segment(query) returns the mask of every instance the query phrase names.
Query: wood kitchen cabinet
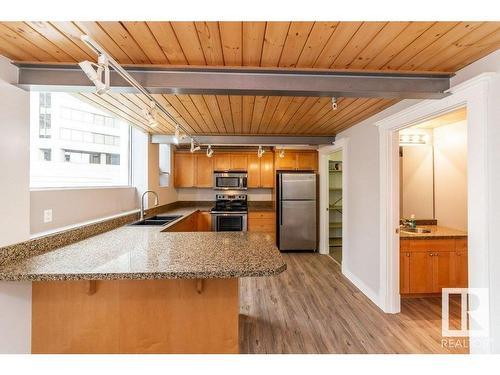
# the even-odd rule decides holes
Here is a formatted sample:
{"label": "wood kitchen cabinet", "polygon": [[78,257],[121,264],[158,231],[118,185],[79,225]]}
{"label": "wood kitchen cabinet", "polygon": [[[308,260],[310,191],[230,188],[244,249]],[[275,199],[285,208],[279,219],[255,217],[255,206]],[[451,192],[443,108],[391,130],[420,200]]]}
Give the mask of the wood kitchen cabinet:
{"label": "wood kitchen cabinet", "polygon": [[278,152],[275,153],[275,162],[276,170],[305,170],[318,171],[318,155],[317,151],[313,150],[309,151],[297,151],[285,150],[284,157],[280,157]]}
{"label": "wood kitchen cabinet", "polygon": [[276,228],[276,224],[275,213],[272,211],[250,211],[248,214],[248,232],[261,232],[275,234]]}
{"label": "wood kitchen cabinet", "polygon": [[257,188],[261,187],[261,159],[256,155],[248,155],[247,162],[247,169],[248,175],[247,184],[248,188]]}
{"label": "wood kitchen cabinet", "polygon": [[199,211],[197,214],[197,231],[208,232],[206,231],[211,231],[211,216],[210,212],[204,211]]}
{"label": "wood kitchen cabinet", "polygon": [[[259,159],[256,153],[244,152],[233,152],[217,153],[211,158],[206,157],[206,153],[192,153],[184,151],[174,152],[174,187],[180,188],[191,187],[210,188],[213,184],[213,172],[221,170],[246,170],[248,173],[247,187],[252,188],[273,188],[275,183],[274,153],[268,151]],[[294,166],[297,166],[297,157],[294,153]]]}
{"label": "wood kitchen cabinet", "polygon": [[443,288],[463,287],[467,287],[467,239],[417,239],[413,240],[400,240],[400,294],[422,294],[441,293]]}
{"label": "wood kitchen cabinet", "polygon": [[213,184],[213,158],[209,158],[204,154],[195,154],[195,187],[206,187],[210,188]]}
{"label": "wood kitchen cabinet", "polygon": [[318,168],[318,154],[315,150],[314,152],[298,152],[297,155],[297,169],[300,170],[309,170],[316,171]]}
{"label": "wood kitchen cabinet", "polygon": [[274,155],[271,153],[265,153],[260,159],[257,155],[251,154],[247,154],[247,163],[248,179],[247,184],[249,188],[273,188],[275,175],[274,170]]}
{"label": "wood kitchen cabinet", "polygon": [[231,153],[230,156],[230,170],[247,171],[247,154],[239,153]]}
{"label": "wood kitchen cabinet", "polygon": [[174,153],[174,187],[191,187],[195,186],[195,158],[194,154],[188,153]]}
{"label": "wood kitchen cabinet", "polygon": [[260,187],[265,188],[273,188],[275,183],[274,155],[271,153],[265,153],[260,160]]}
{"label": "wood kitchen cabinet", "polygon": [[213,157],[214,161],[214,170],[217,171],[226,171],[231,169],[231,154],[227,153],[215,153]]}

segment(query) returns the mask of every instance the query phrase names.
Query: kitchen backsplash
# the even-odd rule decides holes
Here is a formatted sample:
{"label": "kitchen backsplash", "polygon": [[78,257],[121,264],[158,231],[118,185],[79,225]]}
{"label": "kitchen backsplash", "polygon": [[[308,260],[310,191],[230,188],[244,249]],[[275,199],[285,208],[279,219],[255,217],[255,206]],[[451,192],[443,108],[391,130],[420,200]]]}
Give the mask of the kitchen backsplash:
{"label": "kitchen backsplash", "polygon": [[[223,193],[231,193],[228,191],[218,191],[208,188],[205,189],[201,188],[177,188],[178,198],[179,201],[211,201],[215,200],[215,195]],[[249,201],[269,201],[273,200],[272,189],[248,189],[247,192]],[[235,192],[236,194],[239,192]]]}

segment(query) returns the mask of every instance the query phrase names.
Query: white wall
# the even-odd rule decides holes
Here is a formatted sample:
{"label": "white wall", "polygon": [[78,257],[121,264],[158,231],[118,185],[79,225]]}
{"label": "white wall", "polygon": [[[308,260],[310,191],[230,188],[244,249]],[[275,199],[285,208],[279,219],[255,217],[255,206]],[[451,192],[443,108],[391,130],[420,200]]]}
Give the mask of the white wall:
{"label": "white wall", "polygon": [[[380,288],[380,255],[383,250],[379,248],[380,215],[379,210],[380,199],[379,190],[379,137],[375,122],[383,119],[417,103],[415,100],[405,100],[340,133],[337,138],[348,138],[350,143],[349,152],[349,169],[344,171],[349,184],[348,242],[350,247],[345,251],[350,253],[346,259],[349,263],[344,265],[352,276],[351,280],[364,292],[369,296],[379,296]],[[490,127],[484,141],[488,146],[488,168],[491,178],[488,183],[490,210],[488,214],[491,228],[500,228],[500,194],[494,193],[500,191],[500,108],[500,78],[496,78],[489,88],[489,105],[491,110],[488,114]],[[494,352],[500,352],[500,271],[500,251],[491,253],[488,259],[491,278],[489,282],[491,291],[490,296],[493,341],[491,345]],[[452,87],[484,72],[500,72],[500,50],[498,50],[458,72],[452,79]],[[496,244],[496,249],[500,248],[500,230],[489,230],[489,244]],[[380,303],[375,297],[373,302]]]}
{"label": "white wall", "polygon": [[[30,203],[29,186],[29,99],[28,93],[17,88],[11,84],[17,82],[17,69],[11,65],[8,60],[0,56],[0,169],[1,173],[0,194],[0,246],[4,246],[29,239],[29,207]],[[0,282],[0,353],[29,353],[31,349],[31,283],[16,283]]]}
{"label": "white wall", "polygon": [[467,125],[465,121],[435,128],[433,132],[434,148],[435,193],[435,217],[438,221],[438,225],[467,231]]}
{"label": "white wall", "polygon": [[[30,193],[31,198],[30,217],[30,226],[32,236],[40,233],[107,217],[131,211],[139,208],[138,204],[137,193],[135,187],[104,187],[100,188],[62,189],[50,189],[32,190]],[[52,209],[52,222],[44,223],[43,217],[45,209]]]}
{"label": "white wall", "polygon": [[[159,204],[162,205],[177,201],[177,192],[171,184],[167,187],[159,187],[160,168],[159,157],[159,145],[150,143],[150,139],[149,135],[133,127],[132,132],[132,183],[137,189],[138,204],[140,205],[140,198],[144,191],[149,190],[155,191],[159,197]],[[145,200],[146,207],[154,207],[154,198],[152,194],[148,194]],[[146,168],[143,166],[149,166]]]}

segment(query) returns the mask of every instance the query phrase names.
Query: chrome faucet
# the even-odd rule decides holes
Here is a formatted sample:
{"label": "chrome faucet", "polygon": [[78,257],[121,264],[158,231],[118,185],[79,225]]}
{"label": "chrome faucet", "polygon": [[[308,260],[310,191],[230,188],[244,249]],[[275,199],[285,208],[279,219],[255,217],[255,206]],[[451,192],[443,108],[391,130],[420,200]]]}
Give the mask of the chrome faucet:
{"label": "chrome faucet", "polygon": [[158,201],[158,196],[156,192],[152,190],[147,190],[142,194],[141,199],[140,216],[140,220],[143,220],[144,218],[144,198],[147,194],[148,193],[153,193],[155,197],[155,201],[154,206],[158,206],[159,202]]}

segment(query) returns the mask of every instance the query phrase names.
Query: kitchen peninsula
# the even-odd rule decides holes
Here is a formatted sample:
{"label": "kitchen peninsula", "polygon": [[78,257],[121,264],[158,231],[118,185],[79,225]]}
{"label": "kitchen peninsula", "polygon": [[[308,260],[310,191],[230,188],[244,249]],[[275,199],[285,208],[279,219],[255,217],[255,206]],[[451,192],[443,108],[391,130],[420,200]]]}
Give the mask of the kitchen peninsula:
{"label": "kitchen peninsula", "polygon": [[15,281],[32,281],[32,353],[238,353],[238,320],[239,312],[238,277],[276,276],[285,270],[286,266],[270,235],[250,232],[177,232],[168,230],[201,212],[196,207],[181,209],[173,212],[183,217],[164,227],[124,226],[45,253],[0,265],[0,280]]}

